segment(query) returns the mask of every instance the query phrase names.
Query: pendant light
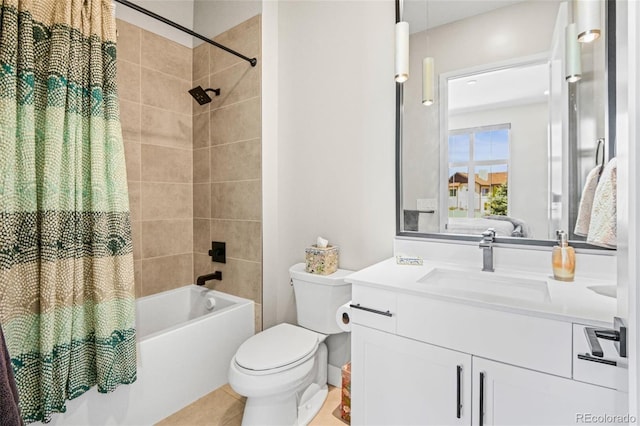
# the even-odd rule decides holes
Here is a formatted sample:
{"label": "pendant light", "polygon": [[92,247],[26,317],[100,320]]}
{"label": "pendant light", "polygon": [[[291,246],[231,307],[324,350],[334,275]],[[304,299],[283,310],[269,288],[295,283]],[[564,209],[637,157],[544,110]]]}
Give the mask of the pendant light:
{"label": "pendant light", "polygon": [[395,31],[395,81],[399,83],[405,82],[409,77],[409,24],[405,21],[396,22]]}
{"label": "pendant light", "polygon": [[[434,89],[435,80],[434,59],[431,55],[423,58],[422,65],[422,102],[426,107],[434,104],[435,87]],[[429,2],[425,2],[425,12],[426,14],[425,19],[426,27],[424,32],[426,37],[425,44],[425,50],[428,54],[430,53],[429,44]]]}
{"label": "pendant light", "polygon": [[428,106],[432,105],[434,102],[434,57],[426,57],[423,59],[422,78],[422,101],[423,105]]}
{"label": "pendant light", "polygon": [[575,23],[570,23],[565,30],[565,77],[567,82],[573,83],[579,81],[581,78],[581,53],[577,35],[577,27]]}
{"label": "pendant light", "polygon": [[574,6],[577,28],[577,41],[584,43],[590,43],[600,37],[601,33],[601,5],[600,0],[575,0]]}

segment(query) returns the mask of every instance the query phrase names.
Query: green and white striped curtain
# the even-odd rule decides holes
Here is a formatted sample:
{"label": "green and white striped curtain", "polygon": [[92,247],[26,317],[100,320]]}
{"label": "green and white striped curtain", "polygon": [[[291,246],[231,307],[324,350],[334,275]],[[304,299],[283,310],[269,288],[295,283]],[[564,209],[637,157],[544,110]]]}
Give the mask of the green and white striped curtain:
{"label": "green and white striped curtain", "polygon": [[52,413],[65,411],[65,400],[77,397],[97,383],[99,392],[111,392],[120,384],[134,382],[136,378],[135,309],[132,246],[125,164],[117,98],[115,24],[110,0],[0,0],[0,250],[0,322],[4,330],[19,393],[21,414],[25,422],[49,421]]}

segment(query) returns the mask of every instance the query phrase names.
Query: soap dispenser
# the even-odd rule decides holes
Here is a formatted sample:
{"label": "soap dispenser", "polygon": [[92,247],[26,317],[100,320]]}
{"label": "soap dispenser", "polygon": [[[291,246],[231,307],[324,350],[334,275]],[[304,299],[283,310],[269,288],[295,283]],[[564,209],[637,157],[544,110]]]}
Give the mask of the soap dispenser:
{"label": "soap dispenser", "polygon": [[568,236],[566,232],[562,230],[556,231],[558,245],[553,247],[552,256],[552,264],[554,279],[562,281],[573,281],[575,273],[575,251],[573,247],[569,246],[568,241]]}

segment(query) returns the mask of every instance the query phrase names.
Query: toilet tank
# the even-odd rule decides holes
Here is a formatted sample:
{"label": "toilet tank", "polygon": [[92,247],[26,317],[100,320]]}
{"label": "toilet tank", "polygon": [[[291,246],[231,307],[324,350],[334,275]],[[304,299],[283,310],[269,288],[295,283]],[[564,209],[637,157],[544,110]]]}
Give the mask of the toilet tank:
{"label": "toilet tank", "polygon": [[300,263],[290,267],[290,274],[294,288],[298,324],[302,327],[325,334],[336,334],[342,332],[336,322],[336,312],[338,307],[351,300],[351,284],[344,281],[345,277],[354,271],[339,269],[334,273],[327,275],[312,274],[305,272],[305,263]]}

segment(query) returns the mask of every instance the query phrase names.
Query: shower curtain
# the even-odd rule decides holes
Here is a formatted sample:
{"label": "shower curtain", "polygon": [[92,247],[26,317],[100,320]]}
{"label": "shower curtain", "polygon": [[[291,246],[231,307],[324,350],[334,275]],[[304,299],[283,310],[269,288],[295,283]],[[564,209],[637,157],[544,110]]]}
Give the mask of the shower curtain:
{"label": "shower curtain", "polygon": [[65,411],[65,400],[77,397],[96,384],[100,392],[111,392],[120,384],[130,384],[136,380],[134,289],[132,248],[124,153],[121,133],[116,85],[115,21],[110,0],[0,0],[0,237],[0,318],[17,383],[21,414],[25,422],[50,421],[52,413]]}

